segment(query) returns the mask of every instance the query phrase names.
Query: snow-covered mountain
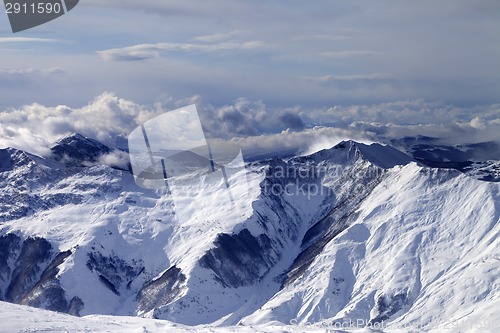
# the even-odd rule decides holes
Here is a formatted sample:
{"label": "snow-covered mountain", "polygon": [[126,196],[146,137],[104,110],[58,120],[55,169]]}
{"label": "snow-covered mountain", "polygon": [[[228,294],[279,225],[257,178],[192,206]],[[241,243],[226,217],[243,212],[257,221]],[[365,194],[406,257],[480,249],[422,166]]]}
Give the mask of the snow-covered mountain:
{"label": "snow-covered mountain", "polygon": [[500,182],[500,145],[496,142],[483,142],[479,143],[450,146],[441,144],[439,139],[430,137],[420,136],[415,137],[408,137],[396,140],[390,140],[391,144],[395,145],[405,151],[421,164],[431,167],[438,168],[452,168],[463,172],[474,178],[487,181]]}
{"label": "snow-covered mountain", "polygon": [[276,158],[249,164],[247,170],[231,175],[233,202],[216,199],[224,185],[206,175],[199,181],[210,189],[204,200],[192,200],[196,194],[187,182],[179,193],[187,193],[175,201],[183,206],[175,208],[167,190],[152,191],[137,187],[128,168],[104,165],[105,157],[117,152],[97,142],[74,134],[61,140],[52,147],[53,156],[42,158],[10,147],[0,151],[0,300],[83,316],[94,314],[139,316],[162,319],[186,325],[265,325],[271,322],[302,325],[318,323],[328,328],[343,324],[351,328],[374,325],[403,325],[429,330],[448,324],[470,331],[493,328],[500,313],[499,281],[500,253],[498,241],[500,210],[500,183],[477,180],[456,170],[422,166],[392,147],[378,144],[367,145],[348,141],[311,155],[284,160]]}

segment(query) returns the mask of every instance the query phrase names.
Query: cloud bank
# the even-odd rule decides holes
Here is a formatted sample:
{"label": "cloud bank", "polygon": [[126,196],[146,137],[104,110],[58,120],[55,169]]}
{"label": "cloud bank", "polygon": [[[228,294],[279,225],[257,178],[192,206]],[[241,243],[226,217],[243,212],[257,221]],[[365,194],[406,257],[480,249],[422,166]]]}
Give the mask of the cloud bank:
{"label": "cloud bank", "polygon": [[[121,98],[111,92],[104,92],[86,105],[78,108],[72,108],[64,105],[52,106],[33,104],[14,109],[10,109],[0,113],[0,147],[14,147],[40,155],[47,155],[52,144],[60,138],[73,132],[95,139],[111,147],[126,148],[128,134],[141,123],[167,111],[193,103],[197,104],[202,122],[208,137],[233,141],[239,144],[248,158],[278,153],[283,154],[309,153],[332,146],[342,140],[351,139],[363,142],[389,142],[393,139],[416,136],[427,136],[437,138],[439,143],[455,145],[492,141],[500,143],[500,104],[465,108],[419,100],[368,105],[338,106],[329,108],[307,109],[297,106],[285,108],[268,107],[264,102],[240,98],[223,106],[215,106],[207,103],[199,96],[179,100],[167,99],[163,104],[143,105]],[[109,159],[123,160],[123,156],[110,156]]]}
{"label": "cloud bank", "polygon": [[38,104],[26,105],[17,109],[10,109],[0,113],[0,146],[10,146],[42,155],[47,154],[50,145],[62,137],[73,132],[92,138],[112,147],[119,145],[132,129],[139,123],[149,118],[154,114],[154,110],[149,109],[106,92],[97,97],[87,105],[80,108],[72,108],[62,105],[51,107]]}

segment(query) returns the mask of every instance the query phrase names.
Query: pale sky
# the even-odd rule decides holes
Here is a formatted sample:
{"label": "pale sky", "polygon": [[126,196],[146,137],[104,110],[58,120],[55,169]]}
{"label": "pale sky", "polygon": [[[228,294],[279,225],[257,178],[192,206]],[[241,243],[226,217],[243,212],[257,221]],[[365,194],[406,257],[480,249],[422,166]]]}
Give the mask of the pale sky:
{"label": "pale sky", "polygon": [[[497,105],[500,101],[500,0],[380,1],[366,0],[316,1],[280,0],[273,1],[255,0],[247,1],[231,0],[191,1],[155,0],[82,0],[71,12],[47,24],[16,34],[11,33],[6,14],[0,15],[0,112],[22,109],[23,105],[38,103],[48,108],[64,105],[77,110],[93,103],[107,92],[120,99],[148,107],[187,105],[189,101],[199,101],[215,110],[220,119],[235,120],[225,113],[225,106],[245,115],[246,110],[256,113],[263,107],[275,117],[264,122],[258,115],[252,116],[252,128],[230,133],[243,136],[289,129],[298,130],[319,125],[353,124],[358,121],[405,124],[469,122],[476,118],[486,124],[500,118]],[[386,111],[384,107],[409,104],[409,108],[392,107]],[[364,109],[354,112],[350,106]],[[334,107],[345,111],[336,114]],[[24,124],[19,119],[16,126]]]}

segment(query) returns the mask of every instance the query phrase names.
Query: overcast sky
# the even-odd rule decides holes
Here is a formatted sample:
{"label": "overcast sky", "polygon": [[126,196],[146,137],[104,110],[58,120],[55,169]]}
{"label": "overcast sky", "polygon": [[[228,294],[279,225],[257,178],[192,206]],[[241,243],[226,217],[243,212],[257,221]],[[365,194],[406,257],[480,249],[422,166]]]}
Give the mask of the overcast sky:
{"label": "overcast sky", "polygon": [[[0,109],[4,113],[23,110],[25,116],[35,111],[22,105],[37,103],[48,108],[64,105],[77,110],[112,96],[153,110],[195,101],[213,110],[213,114],[232,126],[250,125],[254,127],[227,130],[233,134],[242,136],[291,130],[298,131],[321,125],[340,127],[363,121],[400,125],[468,123],[474,120],[483,127],[498,121],[500,96],[500,0],[371,1],[225,0],[198,1],[148,0],[81,0],[77,7],[59,19],[22,33],[12,34],[5,14],[0,15]],[[241,114],[238,124],[229,116],[231,112]],[[262,108],[272,117],[270,121],[262,120]],[[24,118],[18,118],[15,126],[22,127]],[[0,121],[8,125],[5,113]]]}

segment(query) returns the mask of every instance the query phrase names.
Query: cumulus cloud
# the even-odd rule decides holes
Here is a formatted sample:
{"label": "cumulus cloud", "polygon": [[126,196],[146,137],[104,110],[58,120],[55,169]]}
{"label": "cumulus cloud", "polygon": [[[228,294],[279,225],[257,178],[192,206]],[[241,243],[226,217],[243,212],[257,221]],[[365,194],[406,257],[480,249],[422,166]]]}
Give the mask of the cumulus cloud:
{"label": "cumulus cloud", "polygon": [[43,155],[47,153],[51,144],[67,134],[74,132],[93,138],[107,145],[114,146],[120,145],[131,130],[135,128],[143,119],[150,118],[156,111],[151,108],[144,107],[118,97],[111,93],[103,93],[87,105],[80,108],[72,108],[62,105],[51,107],[35,104],[27,105],[17,109],[11,109],[0,113],[0,146],[9,146],[18,148]]}
{"label": "cumulus cloud", "polygon": [[[314,133],[327,137],[326,130],[303,131],[306,126],[300,115],[301,109],[297,107],[276,109],[268,108],[262,101],[253,101],[243,98],[237,99],[232,103],[217,107],[203,102],[200,96],[179,100],[168,99],[163,105],[145,106],[117,97],[114,93],[105,92],[86,105],[80,108],[72,108],[63,105],[49,107],[38,104],[27,105],[17,109],[11,109],[0,113],[0,147],[11,146],[41,155],[48,155],[52,144],[65,135],[75,132],[97,140],[111,147],[126,148],[127,135],[140,124],[160,114],[172,109],[194,103],[198,104],[200,116],[208,138],[218,138],[226,140],[234,140],[243,145],[247,154],[258,155],[266,151],[284,149],[303,152],[311,141]],[[122,155],[104,155],[101,162],[121,166],[127,164],[127,159]],[[279,143],[281,137],[283,142]]]}
{"label": "cumulus cloud", "polygon": [[126,170],[130,167],[129,166],[130,160],[128,155],[126,152],[119,150],[114,150],[108,154],[103,155],[99,158],[98,163],[98,164],[102,164]]}
{"label": "cumulus cloud", "polygon": [[330,148],[344,140],[354,140],[359,142],[368,143],[374,142],[373,138],[362,132],[357,132],[346,129],[327,127],[321,127],[310,128],[299,132],[284,131],[280,133],[247,137],[234,138],[230,140],[241,146],[245,157],[251,160],[273,154],[288,156],[297,155],[306,155],[324,149]]}
{"label": "cumulus cloud", "polygon": [[49,142],[39,134],[33,132],[30,128],[22,127],[21,128],[10,126],[6,126],[3,121],[0,121],[0,148],[12,147],[24,150],[31,153],[43,156],[47,156],[50,152],[49,147]]}
{"label": "cumulus cloud", "polygon": [[227,104],[220,107],[215,107],[211,105],[203,105],[200,114],[203,123],[207,131],[210,136],[229,138],[237,136],[251,136],[264,134],[275,133],[282,131],[299,131],[306,127],[300,115],[301,109],[297,107],[293,108],[269,108],[261,101],[251,101],[245,98],[239,98],[231,104]]}
{"label": "cumulus cloud", "polygon": [[141,44],[127,47],[110,49],[99,51],[97,52],[103,60],[110,61],[134,61],[150,59],[159,57],[162,51],[167,52],[203,52],[201,53],[224,51],[245,50],[249,50],[265,48],[268,45],[262,41],[255,41],[237,42],[229,41],[227,42],[223,42],[206,44],[186,43],[167,43]]}
{"label": "cumulus cloud", "polygon": [[[168,99],[165,103],[152,106],[141,105],[118,97],[113,93],[105,92],[83,107],[73,108],[63,105],[50,107],[37,104],[26,105],[20,108],[7,110],[0,113],[0,147],[11,146],[42,155],[47,155],[51,144],[67,134],[75,132],[94,139],[112,147],[126,148],[128,134],[140,124],[160,114],[176,108],[191,104],[197,104],[202,122],[209,138],[219,138],[228,139],[236,137],[245,137],[284,131],[299,131],[305,128],[298,108],[278,109],[270,109],[261,101],[254,102],[244,98],[237,99],[233,103],[217,107],[203,102],[200,96],[194,96],[190,98],[180,100]],[[106,157],[119,161],[119,156]]]}
{"label": "cumulus cloud", "polygon": [[[74,108],[62,105],[49,107],[38,104],[27,105],[16,109],[10,109],[0,113],[0,147],[11,146],[41,155],[47,155],[51,145],[61,137],[73,132],[95,139],[111,147],[126,148],[128,134],[140,124],[169,110],[195,103],[198,107],[203,126],[207,134],[207,138],[229,140],[241,145],[246,157],[264,156],[271,153],[289,154],[308,153],[333,146],[341,140],[351,139],[363,142],[378,142],[387,143],[404,137],[425,136],[436,138],[436,143],[447,144],[466,144],[490,141],[500,143],[500,119],[500,105],[477,106],[466,108],[437,103],[429,103],[420,100],[368,105],[342,106],[317,109],[305,109],[298,106],[286,108],[269,107],[263,102],[240,98],[221,106],[215,106],[205,102],[200,95],[181,100],[167,99],[163,103],[150,106],[137,104],[106,91],[85,106]],[[124,167],[128,161],[124,153],[116,152],[111,155],[102,157],[102,163]]]}
{"label": "cumulus cloud", "polygon": [[289,130],[294,130],[296,131],[305,129],[305,125],[298,113],[292,109],[287,109],[289,110],[283,110],[278,112],[277,117],[278,123],[275,125],[283,124],[281,125],[285,127]]}

